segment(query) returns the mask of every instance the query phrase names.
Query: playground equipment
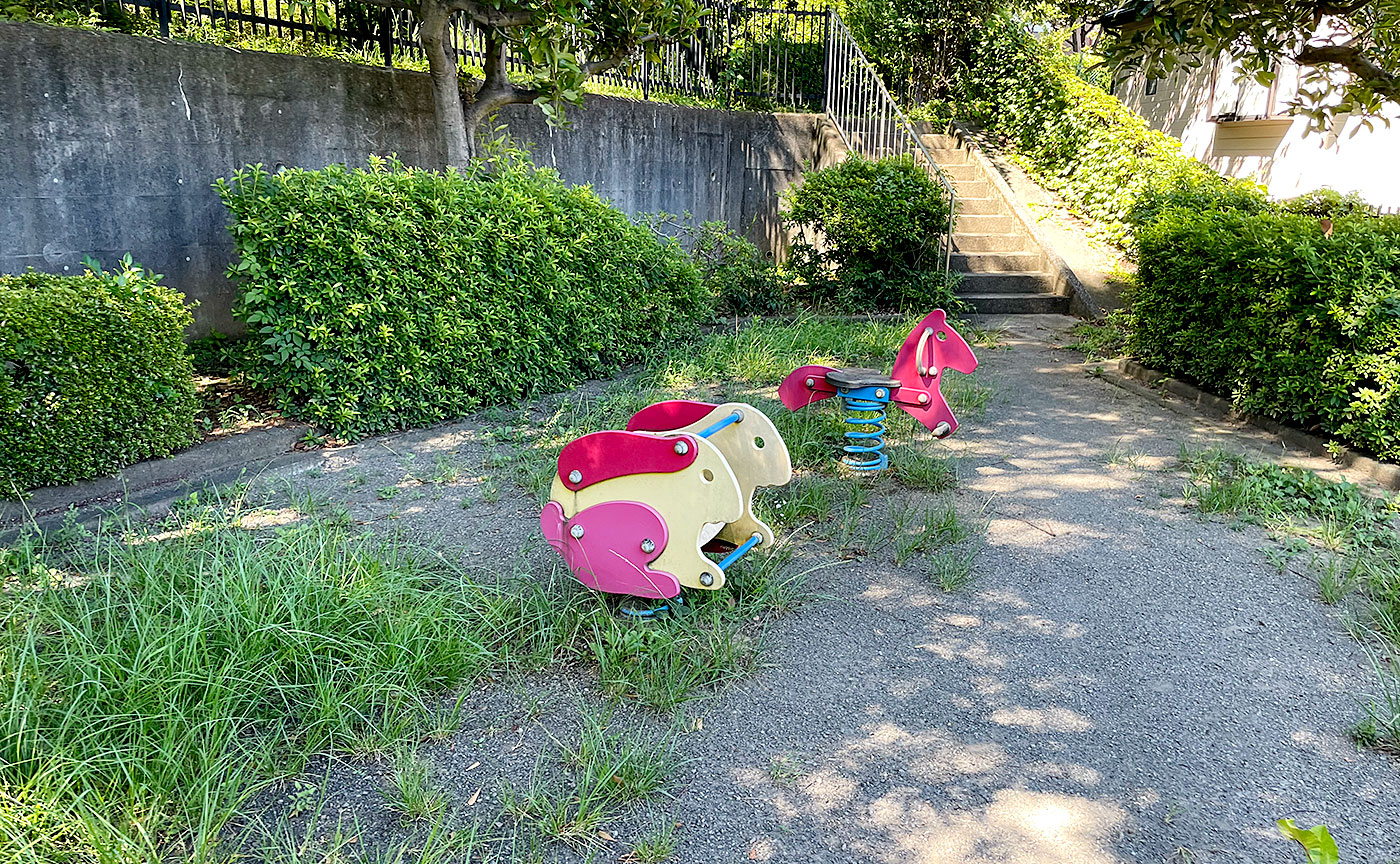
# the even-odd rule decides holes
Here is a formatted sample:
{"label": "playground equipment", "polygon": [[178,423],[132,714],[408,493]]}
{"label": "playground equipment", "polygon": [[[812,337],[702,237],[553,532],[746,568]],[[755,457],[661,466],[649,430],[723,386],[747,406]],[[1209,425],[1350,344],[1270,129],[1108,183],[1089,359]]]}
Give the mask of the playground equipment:
{"label": "playground equipment", "polygon": [[882,470],[889,464],[885,451],[885,407],[892,403],[907,412],[939,438],[949,437],[959,426],[939,387],[943,372],[950,368],[969,375],[979,364],[968,343],[946,322],[946,313],[939,308],[926,316],[904,341],[889,375],[867,368],[834,368],[817,365],[802,366],[790,373],[778,389],[783,405],[794,411],[820,400],[839,395],[847,414],[844,451],[841,462],[853,470],[871,472]]}
{"label": "playground equipment", "polygon": [[[586,435],[566,445],[560,453],[548,503],[540,516],[543,534],[583,585],[605,592],[678,602],[681,587],[713,590],[724,586],[726,570],[752,549],[773,544],[773,531],[753,514],[752,497],[756,487],[787,484],[793,473],[785,444],[769,418],[749,404],[679,400],[656,403],[634,414],[624,431],[604,431]],[[705,550],[729,552],[718,563],[704,554]],[[663,605],[642,613],[649,614],[667,608]]]}

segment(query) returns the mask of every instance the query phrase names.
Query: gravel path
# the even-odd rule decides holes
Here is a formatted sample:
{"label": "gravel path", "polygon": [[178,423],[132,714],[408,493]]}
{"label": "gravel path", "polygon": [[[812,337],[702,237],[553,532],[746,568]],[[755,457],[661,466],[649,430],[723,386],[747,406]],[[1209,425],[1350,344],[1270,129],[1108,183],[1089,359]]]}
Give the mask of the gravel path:
{"label": "gravel path", "polygon": [[953,594],[940,593],[925,574],[875,556],[822,569],[816,588],[832,598],[806,607],[773,628],[767,669],[703,705],[704,725],[685,745],[698,759],[676,787],[678,816],[685,824],[676,861],[931,862],[942,864],[1108,864],[1114,862],[1302,862],[1302,849],[1279,836],[1272,823],[1280,817],[1330,825],[1348,864],[1400,862],[1400,765],[1350,744],[1345,731],[1358,717],[1358,700],[1376,687],[1364,654],[1302,574],[1274,570],[1259,550],[1269,543],[1261,531],[1202,521],[1181,507],[1181,475],[1158,470],[1174,460],[1180,444],[1230,446],[1278,456],[1269,437],[1163,409],[1086,374],[1079,355],[1050,347],[1066,341],[1071,319],[1037,316],[1007,319],[1007,350],[984,351],[978,377],[997,390],[984,419],[966,424],[949,446],[961,455],[960,508],[984,507],[990,526],[973,585]]}

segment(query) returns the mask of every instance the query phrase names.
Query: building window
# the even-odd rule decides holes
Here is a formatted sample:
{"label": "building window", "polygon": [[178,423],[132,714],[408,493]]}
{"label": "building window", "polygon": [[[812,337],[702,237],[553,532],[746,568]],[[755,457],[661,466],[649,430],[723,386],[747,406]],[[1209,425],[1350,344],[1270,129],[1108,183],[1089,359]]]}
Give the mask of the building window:
{"label": "building window", "polygon": [[1154,78],[1146,78],[1145,95],[1150,96],[1156,95],[1158,91],[1158,79]]}

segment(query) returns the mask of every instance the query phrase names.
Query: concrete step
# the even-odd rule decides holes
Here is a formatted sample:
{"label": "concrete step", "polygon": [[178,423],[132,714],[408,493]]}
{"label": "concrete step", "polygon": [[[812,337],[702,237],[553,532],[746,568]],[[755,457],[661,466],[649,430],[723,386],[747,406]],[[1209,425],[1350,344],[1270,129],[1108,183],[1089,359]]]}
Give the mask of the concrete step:
{"label": "concrete step", "polygon": [[958,217],[986,215],[1000,215],[1008,212],[1005,202],[999,197],[991,197],[969,198],[958,197],[956,204],[956,213]]}
{"label": "concrete step", "polygon": [[951,180],[979,180],[984,178],[980,166],[969,164],[944,164],[940,163],[939,167],[942,173]]}
{"label": "concrete step", "polygon": [[956,196],[960,198],[980,198],[992,196],[993,192],[987,180],[979,178],[967,180],[953,179],[951,182]]}
{"label": "concrete step", "polygon": [[1023,251],[1028,246],[1026,234],[1016,232],[1002,233],[971,233],[955,232],[953,236],[953,247],[956,252],[996,252],[1011,253]]}
{"label": "concrete step", "polygon": [[962,207],[963,201],[958,201],[956,213],[955,234],[985,234],[1006,233],[1017,229],[1016,223],[1012,216],[1007,214],[984,214],[972,213]]}
{"label": "concrete step", "polygon": [[1049,293],[1052,287],[1048,275],[1040,272],[974,272],[962,274],[957,294],[1004,294]]}
{"label": "concrete step", "polygon": [[994,251],[978,252],[963,252],[954,252],[951,258],[951,266],[954,271],[965,273],[988,274],[1021,273],[1033,272],[1042,265],[1039,253]]}
{"label": "concrete step", "polygon": [[929,148],[930,156],[940,165],[960,165],[973,164],[969,151],[958,149]]}
{"label": "concrete step", "polygon": [[951,135],[935,133],[926,133],[919,136],[921,141],[929,148],[948,149],[954,148],[958,146],[958,140],[955,136]]}
{"label": "concrete step", "polygon": [[1068,314],[1069,297],[1050,294],[1004,294],[996,293],[974,294],[960,294],[961,299],[969,303],[978,314],[990,315],[995,314]]}

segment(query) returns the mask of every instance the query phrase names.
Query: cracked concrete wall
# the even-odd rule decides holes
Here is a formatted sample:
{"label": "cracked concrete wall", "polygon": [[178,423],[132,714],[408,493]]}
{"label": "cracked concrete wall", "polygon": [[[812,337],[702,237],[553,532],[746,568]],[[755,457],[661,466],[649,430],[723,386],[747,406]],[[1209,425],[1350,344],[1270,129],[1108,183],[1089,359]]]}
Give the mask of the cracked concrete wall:
{"label": "cracked concrete wall", "polygon": [[[128,252],[198,303],[192,335],[242,330],[229,311],[234,288],[223,274],[233,255],[225,211],[210,184],[248,163],[316,168],[334,163],[361,164],[368,155],[395,153],[407,164],[437,168],[441,163],[427,75],[330,61],[39,25],[0,22],[0,171],[0,272],[22,272],[27,266],[51,272],[81,272],[84,255],[109,264]],[[830,132],[817,115],[728,112],[597,97],[572,115],[573,129],[551,129],[531,106],[513,106],[501,114],[514,137],[534,144],[536,162],[556,168],[567,182],[588,184],[627,213],[689,213],[694,220],[721,219],[779,255],[787,245],[777,214],[777,194],[800,176],[805,165],[823,165],[837,158]]]}

